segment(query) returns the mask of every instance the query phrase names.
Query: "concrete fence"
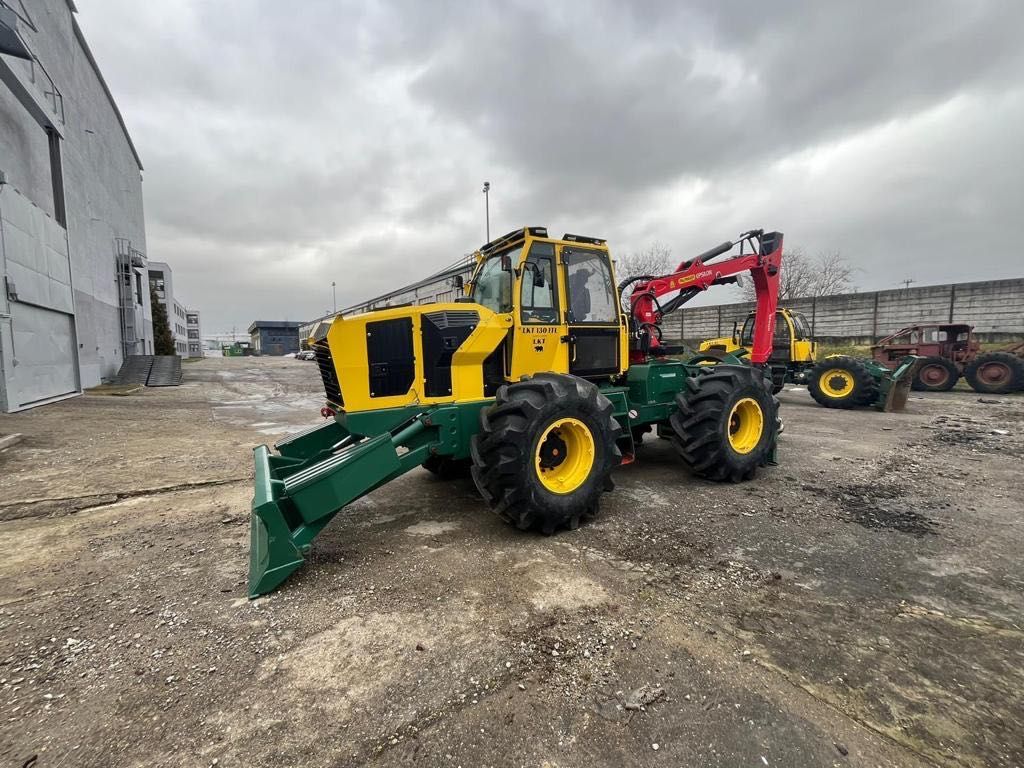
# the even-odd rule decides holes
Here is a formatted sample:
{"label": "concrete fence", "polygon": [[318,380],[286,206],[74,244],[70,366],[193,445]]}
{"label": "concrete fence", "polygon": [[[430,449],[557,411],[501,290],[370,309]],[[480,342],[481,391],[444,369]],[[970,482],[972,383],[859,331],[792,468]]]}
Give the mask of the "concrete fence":
{"label": "concrete fence", "polygon": [[[848,294],[785,301],[780,304],[804,313],[818,339],[834,343],[869,344],[881,337],[909,325],[933,322],[961,322],[973,325],[981,340],[995,342],[1013,340],[1024,337],[1024,278],[916,287],[911,288]],[[735,320],[741,324],[755,304],[745,302],[684,309],[667,318],[663,328],[666,340],[694,345],[703,339],[730,335]]]}

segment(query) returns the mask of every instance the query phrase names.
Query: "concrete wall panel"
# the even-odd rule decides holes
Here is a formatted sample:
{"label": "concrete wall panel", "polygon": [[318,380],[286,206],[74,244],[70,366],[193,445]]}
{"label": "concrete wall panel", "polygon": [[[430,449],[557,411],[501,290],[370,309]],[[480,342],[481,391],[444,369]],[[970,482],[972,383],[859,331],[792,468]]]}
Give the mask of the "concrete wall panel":
{"label": "concrete wall panel", "polygon": [[[904,326],[933,322],[961,322],[972,324],[983,339],[998,340],[1024,336],[1024,279],[1003,280],[916,287],[904,289],[850,294],[787,301],[784,305],[804,313],[812,324],[816,336],[826,340],[847,340],[859,343],[869,343]],[[685,342],[694,345],[701,340],[730,334],[734,319],[742,322],[753,307],[753,303],[744,302],[685,309],[668,319],[664,326],[666,339],[671,343]]]}

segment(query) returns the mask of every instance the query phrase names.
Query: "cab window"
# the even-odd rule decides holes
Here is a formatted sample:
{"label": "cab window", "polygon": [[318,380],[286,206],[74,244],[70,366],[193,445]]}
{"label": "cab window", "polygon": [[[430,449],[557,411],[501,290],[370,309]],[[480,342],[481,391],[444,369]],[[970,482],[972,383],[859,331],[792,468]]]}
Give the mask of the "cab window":
{"label": "cab window", "polygon": [[801,313],[792,313],[791,316],[794,324],[795,334],[798,339],[811,339],[811,332],[809,324],[805,316]]}
{"label": "cab window", "polygon": [[567,279],[567,291],[569,303],[569,315],[568,319],[570,323],[618,323],[618,316],[616,294],[607,253],[595,250],[563,248],[563,259],[566,265]]}
{"label": "cab window", "polygon": [[554,245],[550,243],[538,243],[532,245],[522,270],[520,295],[521,321],[525,323],[536,323],[555,324],[559,321],[554,278]]}
{"label": "cab window", "polygon": [[740,339],[740,345],[746,347],[751,347],[753,344],[753,335],[755,324],[755,315],[749,315],[746,320],[743,327]]}
{"label": "cab window", "polygon": [[789,324],[784,314],[777,311],[775,318],[775,324],[773,342],[773,346],[776,350],[783,346],[788,346],[790,343],[790,335]]}
{"label": "cab window", "polygon": [[502,269],[502,255],[508,256],[514,266],[523,246],[519,245],[501,253],[488,257],[479,269],[473,283],[471,295],[473,301],[487,308],[496,313],[509,313],[512,308],[513,273]]}

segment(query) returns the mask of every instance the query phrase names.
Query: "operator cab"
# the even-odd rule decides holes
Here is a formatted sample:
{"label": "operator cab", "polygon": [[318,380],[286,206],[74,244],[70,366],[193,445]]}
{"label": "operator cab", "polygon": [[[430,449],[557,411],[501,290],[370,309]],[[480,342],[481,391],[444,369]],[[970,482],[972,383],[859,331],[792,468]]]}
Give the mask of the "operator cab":
{"label": "operator cab", "polygon": [[894,363],[911,354],[929,357],[942,357],[959,364],[967,363],[981,347],[973,336],[973,326],[967,324],[947,323],[909,326],[879,340],[872,348],[874,358],[884,364]]}
{"label": "operator cab", "polygon": [[[780,309],[776,311],[772,359],[787,361],[798,359],[801,355],[795,353],[794,342],[807,342],[812,341],[810,325],[803,313],[785,309]],[[748,348],[752,347],[754,330],[756,323],[756,312],[751,312],[747,317],[740,335],[739,346]]]}
{"label": "operator cab", "polygon": [[625,370],[628,340],[608,248],[603,239],[566,234],[560,239],[550,238],[545,227],[532,227],[514,231],[483,246],[476,254],[477,266],[467,289],[467,300],[511,319],[511,332],[505,343],[505,376],[510,381],[542,371],[568,372],[584,378],[599,379],[618,375]]}

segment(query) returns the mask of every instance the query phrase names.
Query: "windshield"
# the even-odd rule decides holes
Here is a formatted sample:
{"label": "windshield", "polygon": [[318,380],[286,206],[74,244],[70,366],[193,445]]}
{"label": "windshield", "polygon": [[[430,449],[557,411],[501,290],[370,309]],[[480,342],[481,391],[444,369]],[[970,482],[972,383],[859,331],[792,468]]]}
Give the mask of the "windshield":
{"label": "windshield", "polygon": [[496,313],[507,313],[512,311],[512,285],[513,273],[502,269],[501,263],[503,254],[509,256],[514,266],[517,262],[522,245],[518,245],[500,254],[496,254],[488,258],[479,269],[473,283],[471,295],[473,301],[487,308]]}

